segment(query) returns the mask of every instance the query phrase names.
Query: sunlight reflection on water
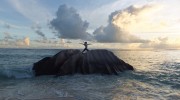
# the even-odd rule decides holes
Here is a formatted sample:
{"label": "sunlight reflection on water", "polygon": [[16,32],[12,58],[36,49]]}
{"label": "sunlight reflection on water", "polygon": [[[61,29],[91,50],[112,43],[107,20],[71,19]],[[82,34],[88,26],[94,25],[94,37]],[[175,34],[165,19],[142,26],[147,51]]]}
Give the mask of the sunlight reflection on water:
{"label": "sunlight reflection on water", "polygon": [[136,70],[147,71],[162,71],[161,69],[161,65],[166,63],[169,64],[171,62],[179,62],[180,64],[180,57],[177,57],[177,55],[180,55],[180,51],[174,51],[176,50],[168,51],[163,50],[161,51],[127,51],[129,52],[125,51],[114,51],[114,52],[118,57],[122,59],[126,62],[134,66]]}

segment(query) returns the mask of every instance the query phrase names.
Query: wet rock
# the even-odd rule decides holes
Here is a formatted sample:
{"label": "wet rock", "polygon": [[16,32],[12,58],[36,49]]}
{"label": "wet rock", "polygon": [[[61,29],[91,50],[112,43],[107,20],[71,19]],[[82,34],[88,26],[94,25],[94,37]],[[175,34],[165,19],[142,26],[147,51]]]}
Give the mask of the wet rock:
{"label": "wet rock", "polygon": [[79,50],[73,49],[69,49],[67,50],[63,50],[58,53],[52,57],[47,57],[35,63],[34,64],[33,69],[35,73],[35,76],[46,75],[56,75],[60,76],[65,75],[70,75],[78,73],[83,74],[118,74],[118,72],[121,72],[127,70],[134,70],[134,68],[130,65],[126,63],[122,60],[120,59],[116,56],[110,51],[106,50],[91,50],[86,53],[81,53],[81,51]]}

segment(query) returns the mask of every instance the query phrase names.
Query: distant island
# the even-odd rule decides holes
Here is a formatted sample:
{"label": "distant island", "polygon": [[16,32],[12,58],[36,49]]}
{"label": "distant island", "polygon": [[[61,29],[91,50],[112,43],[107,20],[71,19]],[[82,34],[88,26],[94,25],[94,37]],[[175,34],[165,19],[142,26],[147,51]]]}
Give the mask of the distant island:
{"label": "distant island", "polygon": [[80,74],[108,74],[113,75],[111,74],[118,75],[118,72],[122,72],[128,70],[134,70],[133,66],[132,66],[129,64],[120,59],[110,51],[104,49],[90,50],[85,53],[82,53],[80,50],[76,49],[66,49],[68,50],[63,50],[51,57],[46,57],[39,61],[35,63],[34,64],[33,69],[35,73],[35,76],[46,75],[55,75],[60,76],[67,75],[71,75],[79,73]]}

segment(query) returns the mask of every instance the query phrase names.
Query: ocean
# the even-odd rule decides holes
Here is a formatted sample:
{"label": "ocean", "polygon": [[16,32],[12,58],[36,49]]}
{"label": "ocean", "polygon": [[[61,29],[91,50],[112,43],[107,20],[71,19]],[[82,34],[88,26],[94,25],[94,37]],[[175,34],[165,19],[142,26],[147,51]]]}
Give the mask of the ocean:
{"label": "ocean", "polygon": [[82,75],[78,74],[69,76],[61,76],[56,78],[53,76],[46,76],[34,77],[32,70],[33,63],[34,63],[45,57],[54,55],[60,51],[59,49],[0,49],[0,100],[71,100],[133,100],[180,100],[180,50],[151,50],[147,51],[115,50],[110,50],[121,59],[135,67],[135,71],[129,71],[123,72],[118,75]]}

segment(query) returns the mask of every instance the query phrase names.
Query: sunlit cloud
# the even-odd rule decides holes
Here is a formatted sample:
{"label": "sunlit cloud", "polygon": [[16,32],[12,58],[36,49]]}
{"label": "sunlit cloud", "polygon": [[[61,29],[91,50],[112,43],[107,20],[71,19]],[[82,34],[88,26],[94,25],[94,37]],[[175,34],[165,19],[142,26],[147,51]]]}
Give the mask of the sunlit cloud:
{"label": "sunlit cloud", "polygon": [[110,16],[111,17],[109,21],[121,28],[123,30],[127,31],[131,33],[140,32],[153,32],[160,29],[165,28],[166,25],[167,27],[167,23],[165,21],[158,19],[154,18],[154,14],[163,7],[159,5],[147,5],[141,6],[133,5],[123,10],[117,11],[112,13]]}
{"label": "sunlit cloud", "polygon": [[128,43],[140,43],[149,42],[148,40],[140,39],[138,36],[132,35],[130,29],[131,27],[136,25],[141,19],[142,18],[138,16],[140,16],[145,15],[142,13],[152,8],[151,6],[147,5],[140,7],[131,6],[123,10],[121,10],[113,12],[109,15],[108,25],[105,27],[102,26],[96,29],[93,34],[95,35],[95,39],[100,42],[111,42]]}
{"label": "sunlit cloud", "polygon": [[180,48],[180,44],[178,43],[173,43],[167,38],[169,37],[159,37],[155,39],[148,43],[144,43],[139,45],[140,48],[144,48],[159,49],[176,49]]}
{"label": "sunlit cloud", "polygon": [[17,39],[13,38],[10,34],[9,36],[9,32],[8,34],[7,32],[4,38],[0,40],[0,47],[16,48],[20,48],[18,47],[22,48],[20,47],[25,48],[29,46],[30,46],[30,41],[29,37],[26,37],[22,39],[23,38],[19,39],[21,38]]}
{"label": "sunlit cloud", "polygon": [[25,45],[30,46],[30,38],[29,37],[25,37],[24,40]]}

